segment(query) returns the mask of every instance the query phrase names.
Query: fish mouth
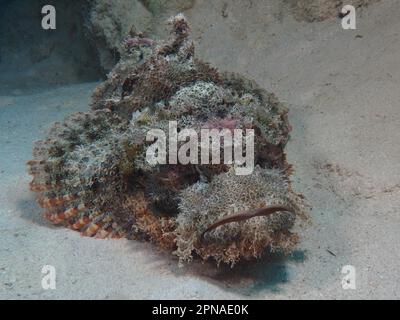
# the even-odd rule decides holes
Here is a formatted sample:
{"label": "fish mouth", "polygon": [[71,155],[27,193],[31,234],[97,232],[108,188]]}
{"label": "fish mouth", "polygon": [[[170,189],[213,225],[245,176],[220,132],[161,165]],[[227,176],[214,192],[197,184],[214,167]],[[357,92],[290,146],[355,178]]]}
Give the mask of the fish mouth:
{"label": "fish mouth", "polygon": [[203,242],[204,240],[205,234],[212,230],[216,229],[218,227],[229,223],[236,222],[245,221],[251,219],[255,217],[268,216],[274,213],[279,211],[288,212],[294,214],[294,210],[290,209],[288,206],[280,205],[273,205],[271,206],[248,210],[235,213],[228,215],[218,220],[205,229],[200,235],[200,241]]}

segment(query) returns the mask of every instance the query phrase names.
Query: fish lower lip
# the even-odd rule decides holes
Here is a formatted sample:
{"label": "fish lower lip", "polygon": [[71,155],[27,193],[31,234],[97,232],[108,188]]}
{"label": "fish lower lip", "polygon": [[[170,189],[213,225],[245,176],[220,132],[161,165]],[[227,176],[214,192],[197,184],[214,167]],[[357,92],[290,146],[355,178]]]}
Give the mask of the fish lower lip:
{"label": "fish lower lip", "polygon": [[208,227],[200,236],[200,240],[203,241],[204,239],[204,235],[208,232],[222,225],[233,222],[245,221],[254,217],[261,216],[267,216],[272,214],[278,211],[283,211],[292,212],[292,210],[286,206],[278,205],[269,206],[269,207],[247,210],[249,211],[244,211],[226,216],[217,221]]}

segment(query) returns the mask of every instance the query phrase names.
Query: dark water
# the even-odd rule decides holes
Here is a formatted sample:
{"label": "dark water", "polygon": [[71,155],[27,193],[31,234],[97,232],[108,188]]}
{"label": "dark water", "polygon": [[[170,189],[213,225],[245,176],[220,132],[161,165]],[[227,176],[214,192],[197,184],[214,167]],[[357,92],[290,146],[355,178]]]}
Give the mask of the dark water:
{"label": "dark water", "polygon": [[86,36],[84,24],[87,12],[84,6],[85,1],[77,1],[55,0],[50,3],[56,8],[56,30],[43,30],[42,25],[42,20],[45,15],[41,13],[42,8],[49,1],[39,0],[0,0],[0,93],[5,94],[17,88],[25,89],[38,86],[85,82],[98,80],[104,75],[99,65],[98,58],[91,42]]}

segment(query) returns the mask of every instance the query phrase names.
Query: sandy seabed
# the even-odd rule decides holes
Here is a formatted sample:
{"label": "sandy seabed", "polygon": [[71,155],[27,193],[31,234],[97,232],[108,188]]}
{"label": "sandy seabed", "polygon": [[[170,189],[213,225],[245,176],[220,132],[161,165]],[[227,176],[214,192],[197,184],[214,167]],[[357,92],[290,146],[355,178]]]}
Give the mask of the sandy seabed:
{"label": "sandy seabed", "polygon": [[[236,299],[245,298],[268,299],[313,299],[400,298],[400,89],[400,2],[393,0],[386,0],[371,6],[357,17],[357,30],[343,30],[338,19],[317,23],[298,23],[290,16],[272,21],[266,6],[230,8],[221,16],[221,1],[209,2],[199,0],[193,9],[186,13],[192,25],[198,56],[220,69],[242,73],[276,94],[290,108],[289,119],[293,127],[287,150],[289,160],[294,166],[294,188],[305,195],[312,207],[312,224],[301,233],[301,242],[295,252],[288,257],[273,255],[249,264],[240,264],[233,269],[195,262],[180,270],[174,257],[156,251],[152,245],[129,240],[99,240],[82,237],[77,232],[49,225],[41,216],[33,194],[28,191],[29,177],[24,163],[30,159],[33,141],[43,138],[51,123],[73,112],[87,110],[91,92],[97,83],[91,83],[47,88],[28,93],[16,90],[0,98],[0,299],[69,299],[78,298],[101,299],[181,299]],[[56,267],[56,290],[42,290],[42,266],[48,264]],[[356,290],[343,290],[341,268],[350,264],[356,269]]]}

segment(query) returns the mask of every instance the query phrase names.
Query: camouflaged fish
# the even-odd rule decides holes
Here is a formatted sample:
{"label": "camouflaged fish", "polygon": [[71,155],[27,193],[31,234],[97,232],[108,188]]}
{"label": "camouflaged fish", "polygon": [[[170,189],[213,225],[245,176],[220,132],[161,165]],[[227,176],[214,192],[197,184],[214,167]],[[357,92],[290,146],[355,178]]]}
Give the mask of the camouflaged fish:
{"label": "camouflaged fish", "polygon": [[[289,179],[291,168],[286,162],[284,150],[290,131],[286,110],[273,94],[267,92],[254,82],[232,73],[219,73],[216,69],[194,57],[194,45],[190,38],[190,29],[184,16],[180,14],[170,19],[171,37],[164,41],[154,41],[139,34],[131,34],[124,42],[125,52],[104,83],[100,84],[94,91],[90,111],[73,114],[60,123],[55,123],[46,139],[35,143],[32,160],[28,162],[30,174],[34,177],[29,187],[37,193],[37,201],[44,210],[44,217],[51,222],[79,231],[82,235],[99,238],[126,238],[150,241],[160,248],[168,250],[179,257],[180,263],[199,257],[204,260],[211,259],[232,265],[240,260],[260,257],[262,253],[275,250],[290,251],[298,241],[298,236],[290,231],[298,218],[307,219],[303,197],[292,190]],[[231,164],[168,164],[150,165],[146,159],[146,151],[151,143],[146,140],[146,133],[153,128],[167,130],[170,121],[176,121],[178,129],[193,128],[197,131],[206,128],[254,129],[255,167],[251,175],[236,175]]]}

